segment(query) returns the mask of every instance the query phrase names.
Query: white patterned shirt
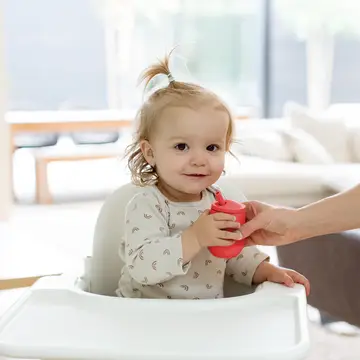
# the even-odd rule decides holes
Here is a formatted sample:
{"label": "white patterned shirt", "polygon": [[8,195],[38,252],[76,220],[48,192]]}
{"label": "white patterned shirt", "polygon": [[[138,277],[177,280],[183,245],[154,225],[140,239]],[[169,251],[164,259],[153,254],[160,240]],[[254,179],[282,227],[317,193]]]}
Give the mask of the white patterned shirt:
{"label": "white patterned shirt", "polygon": [[151,298],[196,299],[207,299],[222,298],[225,272],[238,282],[251,286],[254,273],[260,263],[267,259],[268,255],[261,252],[255,247],[245,247],[238,257],[229,260],[218,258],[212,255],[207,248],[203,248],[188,264],[183,263],[181,233],[195,222],[201,213],[210,208],[212,203],[215,199],[213,193],[208,190],[203,191],[201,200],[197,202],[173,202],[165,198],[156,186],[146,186],[131,199],[126,208],[124,237],[121,241],[119,254],[125,264],[122,270],[116,295],[123,297]]}

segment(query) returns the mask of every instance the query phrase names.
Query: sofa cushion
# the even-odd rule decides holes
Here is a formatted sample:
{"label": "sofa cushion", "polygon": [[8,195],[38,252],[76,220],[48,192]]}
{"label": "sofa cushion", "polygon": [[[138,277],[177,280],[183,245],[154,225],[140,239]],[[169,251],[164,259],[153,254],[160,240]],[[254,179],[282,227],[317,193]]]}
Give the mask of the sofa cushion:
{"label": "sofa cushion", "polygon": [[272,160],[285,161],[293,161],[293,155],[289,148],[289,144],[280,132],[274,131],[264,131],[260,132],[258,131],[253,133],[244,133],[241,138],[234,142],[232,146],[232,151],[236,154],[241,154],[260,157]]}
{"label": "sofa cushion", "polygon": [[350,125],[354,124],[355,125],[359,124],[360,120],[360,103],[334,103],[336,104],[331,104],[327,110],[325,111],[325,115],[329,117],[338,118],[344,118],[347,125]]}
{"label": "sofa cushion", "polygon": [[290,102],[285,105],[284,110],[285,115],[290,118],[291,126],[294,128],[299,128],[307,132],[316,138],[325,148],[336,162],[351,162],[351,155],[349,146],[347,126],[343,118],[334,118],[324,115],[312,114],[307,108],[292,102]]}
{"label": "sofa cushion", "polygon": [[333,104],[327,109],[326,114],[333,117],[343,117],[345,121],[348,131],[348,135],[351,158],[353,162],[360,162],[360,103],[336,103],[338,104]]}
{"label": "sofa cushion", "polygon": [[254,119],[236,122],[234,130],[234,142],[232,146],[232,150],[235,154],[240,155],[242,154],[252,156],[256,156],[272,160],[285,161],[293,161],[293,155],[286,140],[281,133],[283,129],[288,129],[290,126],[290,122],[283,118],[275,119]]}
{"label": "sofa cushion", "polygon": [[282,132],[283,136],[287,143],[291,153],[295,161],[300,163],[309,164],[330,164],[334,162],[331,156],[321,143],[314,138],[313,136],[306,132],[301,129],[292,129],[290,130],[285,130]]}
{"label": "sofa cushion", "polygon": [[350,146],[351,150],[352,160],[354,162],[360,162],[360,126],[358,127],[350,127],[349,130]]}

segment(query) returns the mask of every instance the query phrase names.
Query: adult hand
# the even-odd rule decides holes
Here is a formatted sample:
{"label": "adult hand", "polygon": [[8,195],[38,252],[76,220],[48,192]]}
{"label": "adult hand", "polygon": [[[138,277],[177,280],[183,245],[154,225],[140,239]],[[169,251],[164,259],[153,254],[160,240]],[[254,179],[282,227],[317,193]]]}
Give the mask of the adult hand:
{"label": "adult hand", "polygon": [[296,209],[277,207],[257,201],[250,201],[244,203],[246,206],[247,223],[241,226],[240,230],[243,238],[247,238],[245,243],[249,246],[252,245],[285,245],[296,241],[297,239],[294,229],[294,225],[296,216]]}

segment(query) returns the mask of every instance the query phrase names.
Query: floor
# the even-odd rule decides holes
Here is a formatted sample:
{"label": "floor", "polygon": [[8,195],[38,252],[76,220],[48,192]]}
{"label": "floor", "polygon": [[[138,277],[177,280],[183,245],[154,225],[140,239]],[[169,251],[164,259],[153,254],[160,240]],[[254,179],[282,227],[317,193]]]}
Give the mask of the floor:
{"label": "floor", "polygon": [[34,206],[18,206],[14,209],[12,219],[8,224],[0,226],[0,278],[35,276],[39,274],[58,273],[64,271],[81,271],[82,259],[87,255],[91,254],[92,234],[97,215],[102,202],[87,202],[83,203],[56,205],[50,207]]}
{"label": "floor", "polygon": [[[0,226],[0,277],[24,276],[48,273],[56,273],[64,271],[81,272],[82,268],[82,258],[91,253],[92,234],[96,218],[105,196],[118,186],[128,180],[124,166],[115,160],[104,160],[96,162],[86,162],[79,164],[56,164],[50,168],[49,172],[52,189],[55,195],[56,205],[48,206],[37,206],[32,204],[34,193],[33,165],[29,153],[17,153],[15,172],[15,192],[20,204],[15,206],[12,219],[7,225]],[[315,321],[310,323],[312,350],[307,360],[351,360],[360,359],[360,337],[348,337],[331,334],[322,328]],[[21,294],[25,289],[0,291],[0,316]],[[310,312],[313,321],[316,317],[316,311]],[[273,256],[273,249],[268,249]]]}
{"label": "floor", "polygon": [[310,355],[308,356],[306,360],[356,360],[360,359],[360,337],[351,337],[341,336],[329,333],[325,330],[316,324],[310,324],[310,334],[312,343],[312,347]]}
{"label": "floor", "polygon": [[9,223],[0,225],[0,278],[36,275],[46,273],[56,273],[64,271],[81,271],[82,258],[91,253],[92,235],[97,215],[99,211],[104,198],[116,188],[130,179],[124,163],[116,159],[50,164],[48,173],[51,191],[54,198],[54,206],[38,206],[34,204],[35,175],[33,159],[30,152],[26,150],[20,150],[15,153],[14,160],[14,172],[15,194],[17,202]]}

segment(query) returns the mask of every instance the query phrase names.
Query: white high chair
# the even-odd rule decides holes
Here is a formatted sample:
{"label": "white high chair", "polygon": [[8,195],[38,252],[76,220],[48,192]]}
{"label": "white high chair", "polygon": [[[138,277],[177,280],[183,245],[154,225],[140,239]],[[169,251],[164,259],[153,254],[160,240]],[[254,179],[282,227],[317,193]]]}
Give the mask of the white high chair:
{"label": "white high chair", "polygon": [[[165,300],[116,298],[114,294],[122,265],[118,256],[118,242],[121,235],[125,205],[138,189],[129,184],[115,191],[104,203],[96,225],[92,257],[87,259],[84,276],[77,278],[63,275],[41,278],[7,312],[0,320],[0,355],[13,358],[91,360],[186,360],[225,360],[229,359],[258,360],[291,360],[304,359],[309,349],[309,341],[306,310],[306,298],[304,288],[298,285],[291,289],[278,284],[264,283],[247,295],[241,296],[241,287],[230,279],[226,279],[225,296],[236,296],[215,300]],[[231,179],[225,177],[219,183],[227,198],[239,199],[239,194]]]}

